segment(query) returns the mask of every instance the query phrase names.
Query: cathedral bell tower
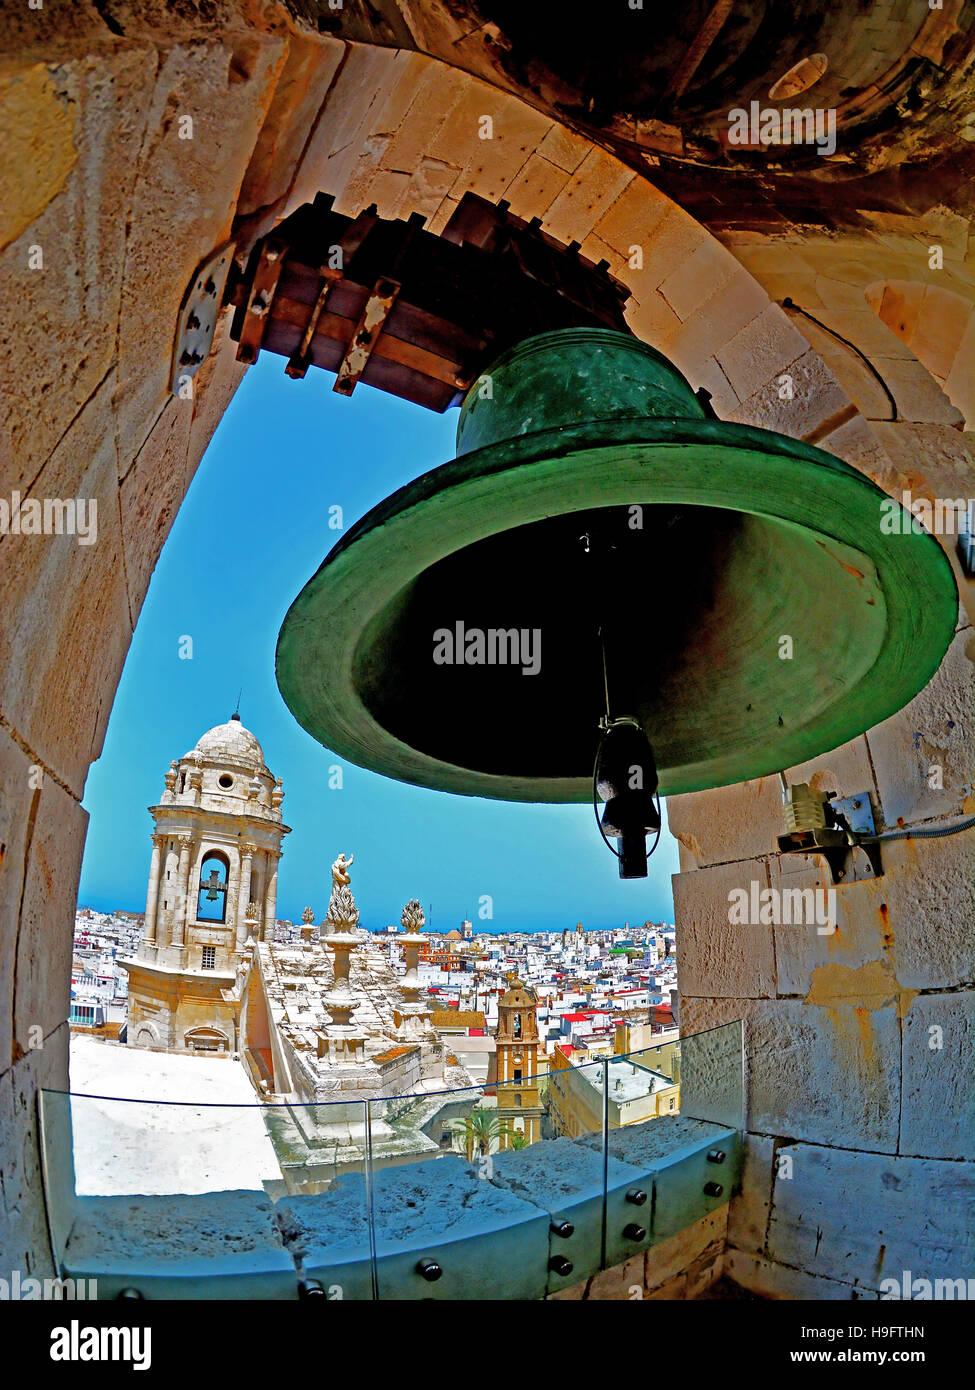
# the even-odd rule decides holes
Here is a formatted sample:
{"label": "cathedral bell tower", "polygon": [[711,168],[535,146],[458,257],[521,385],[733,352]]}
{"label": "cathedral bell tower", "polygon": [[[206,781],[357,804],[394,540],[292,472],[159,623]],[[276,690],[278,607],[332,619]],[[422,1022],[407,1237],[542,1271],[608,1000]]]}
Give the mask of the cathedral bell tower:
{"label": "cathedral bell tower", "polygon": [[159,804],[149,808],[154,824],[143,941],[135,957],[123,963],[129,974],[128,1043],[200,1051],[237,1050],[241,989],[250,962],[252,942],[263,940],[272,931],[276,913],[277,877],[282,841],[289,828],[282,823],[283,784],[267,768],[260,743],[236,715],[202,735],[194,748],[170,765]]}
{"label": "cathedral bell tower", "polygon": [[540,1124],[544,1111],[539,1094],[539,1040],[537,1018],[538,997],[533,989],[515,977],[499,1001],[496,1033],[497,1105],[499,1118],[506,1122],[506,1131],[500,1139],[501,1149],[510,1147],[512,1133],[522,1133],[527,1143],[534,1143],[541,1137]]}

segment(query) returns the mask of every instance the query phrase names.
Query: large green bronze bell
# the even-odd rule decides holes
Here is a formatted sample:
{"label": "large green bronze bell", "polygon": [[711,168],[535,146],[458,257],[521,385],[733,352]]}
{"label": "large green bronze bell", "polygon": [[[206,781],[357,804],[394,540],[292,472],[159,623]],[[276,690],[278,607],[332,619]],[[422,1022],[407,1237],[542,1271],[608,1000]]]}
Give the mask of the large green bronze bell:
{"label": "large green bronze bell", "polygon": [[298,720],[319,741],[350,761],[400,780],[463,794],[532,802],[580,802],[591,798],[600,719],[626,717],[641,726],[653,747],[663,795],[717,786],[777,772],[832,749],[891,715],[920,691],[939,666],[955,627],[958,595],[949,562],[936,540],[905,525],[901,535],[881,531],[885,494],[859,472],[823,451],[775,433],[710,419],[682,375],[659,353],[626,334],[579,328],[542,334],[503,354],[465,397],[458,426],[458,457],[395,492],[339,540],[287,613],[276,650],[278,687]]}

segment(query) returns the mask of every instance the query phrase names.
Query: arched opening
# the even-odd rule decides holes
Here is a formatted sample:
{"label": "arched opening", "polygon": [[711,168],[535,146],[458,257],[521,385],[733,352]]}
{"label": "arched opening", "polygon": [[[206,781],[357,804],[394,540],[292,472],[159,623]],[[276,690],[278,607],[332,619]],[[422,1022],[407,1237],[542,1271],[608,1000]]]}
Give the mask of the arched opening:
{"label": "arched opening", "polygon": [[187,1049],[199,1052],[223,1052],[229,1050],[229,1041],[225,1033],[218,1029],[206,1027],[201,1027],[187,1031],[184,1035],[184,1044]]}
{"label": "arched opening", "polygon": [[212,850],[206,853],[201,861],[200,880],[197,902],[196,920],[224,923],[226,919],[229,865],[228,857],[220,851]]}

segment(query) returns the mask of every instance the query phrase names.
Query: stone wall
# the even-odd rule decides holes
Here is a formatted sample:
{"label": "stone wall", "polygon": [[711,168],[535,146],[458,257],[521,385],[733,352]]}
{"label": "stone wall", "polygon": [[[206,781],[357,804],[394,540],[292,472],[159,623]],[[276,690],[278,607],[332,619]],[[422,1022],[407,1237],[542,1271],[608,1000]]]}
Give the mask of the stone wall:
{"label": "stone wall", "polygon": [[[0,416],[0,494],[97,501],[98,543],[80,547],[75,537],[0,536],[0,980],[0,1142],[3,1148],[0,1236],[3,1265],[43,1274],[50,1266],[37,1164],[36,1087],[66,1084],[71,931],[87,816],[80,806],[88,765],[99,754],[119,675],[160,548],[209,439],[242,375],[223,323],[189,401],[169,396],[170,358],[180,302],[197,266],[233,233],[242,244],[324,188],[350,213],[375,200],[383,216],[423,212],[437,232],[466,189],[510,204],[628,281],[630,324],[712,394],[717,413],[806,438],[846,458],[893,492],[906,484],[936,496],[972,495],[972,453],[951,400],[958,378],[954,358],[941,386],[865,295],[879,281],[931,283],[923,256],[928,224],[837,237],[816,234],[715,236],[629,167],[510,94],[416,52],[341,42],[302,30],[280,5],[219,0],[201,9],[147,1],[122,5],[109,24],[93,3],[4,14],[9,33],[0,102],[18,151],[0,175],[0,275],[5,303]],[[674,800],[668,811],[683,848],[676,886],[682,1025],[687,1032],[740,1016],[747,1027],[749,1150],[744,1193],[730,1214],[727,1271],[752,1287],[780,1295],[872,1289],[906,1244],[958,1264],[952,1212],[966,1172],[962,1144],[972,1128],[961,1060],[971,1022],[973,835],[885,846],[886,877],[841,889],[841,931],[809,941],[776,929],[730,929],[723,911],[728,889],[753,880],[819,881],[822,869],[776,856],[778,788],[768,781]],[[907,710],[802,773],[841,792],[869,791],[882,824],[942,823],[971,808],[971,585],[963,585],[968,612],[941,673]],[[973,303],[967,229],[947,218],[944,288]],[[891,423],[887,397],[858,355],[779,301],[786,293],[881,364],[900,411]],[[788,1181],[772,1165],[784,1146],[794,1162]],[[798,385],[788,404],[778,394],[783,372]],[[824,1239],[806,1242],[813,1208]],[[943,1028],[943,1049],[928,1048],[932,1026]],[[944,785],[934,790],[927,769],[938,763]],[[493,138],[481,140],[482,116],[492,116]]]}

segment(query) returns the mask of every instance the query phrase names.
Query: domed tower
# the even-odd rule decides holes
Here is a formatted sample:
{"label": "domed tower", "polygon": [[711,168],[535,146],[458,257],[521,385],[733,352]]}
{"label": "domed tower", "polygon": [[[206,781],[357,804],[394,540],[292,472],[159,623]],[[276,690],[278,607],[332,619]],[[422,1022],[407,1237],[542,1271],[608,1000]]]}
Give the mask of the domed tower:
{"label": "domed tower", "polygon": [[290,829],[282,823],[283,784],[267,768],[260,743],[234,713],[230,720],[205,732],[192,750],[170,764],[160,802],[149,809],[155,823],[146,907],[144,938],[136,957],[125,963],[129,973],[128,1040],[133,1043],[199,1050],[236,1050],[239,997],[250,959],[247,942],[264,940],[275,921],[278,865],[283,837]]}
{"label": "domed tower", "polygon": [[[510,1131],[523,1133],[528,1144],[540,1139],[540,1122],[544,1112],[539,1095],[539,1052],[540,1044],[536,1012],[538,1001],[535,991],[516,976],[499,1002],[496,1035],[496,1092],[499,1117],[507,1122]],[[501,1148],[509,1147],[509,1135],[501,1138]]]}

